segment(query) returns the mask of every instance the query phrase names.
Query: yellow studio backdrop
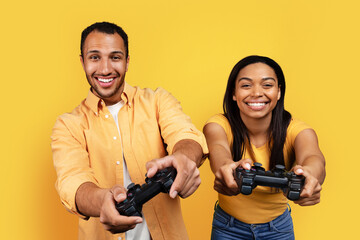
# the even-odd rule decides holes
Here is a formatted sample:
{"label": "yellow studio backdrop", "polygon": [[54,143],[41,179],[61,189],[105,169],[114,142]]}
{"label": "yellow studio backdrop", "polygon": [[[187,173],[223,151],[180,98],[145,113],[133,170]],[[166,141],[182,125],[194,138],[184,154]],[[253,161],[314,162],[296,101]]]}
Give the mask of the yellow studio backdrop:
{"label": "yellow studio backdrop", "polygon": [[[0,231],[0,239],[27,239],[36,240],[77,239],[77,217],[67,212],[61,204],[54,187],[56,176],[53,166],[50,145],[50,134],[57,115],[70,111],[86,97],[89,88],[79,60],[80,31],[92,23],[105,20],[119,24],[129,34],[130,48],[130,65],[126,80],[132,85],[154,88],[160,86],[168,90],[181,101],[183,108],[200,130],[211,115],[222,111],[222,100],[228,76],[235,63],[246,55],[255,54],[268,56],[276,60],[283,68],[287,83],[285,106],[294,116],[310,124],[317,132],[322,150],[327,160],[327,177],[323,186],[322,203],[311,207],[300,207],[291,203],[296,239],[354,239],[358,237],[359,209],[359,158],[358,147],[360,132],[359,122],[360,56],[359,15],[360,5],[357,0],[281,1],[256,0],[252,1],[189,1],[120,1],[69,0],[55,1],[36,0],[30,1],[19,0],[1,3],[1,100]],[[213,207],[218,195],[213,189],[214,178],[207,161],[201,168],[202,184],[196,193],[182,202],[183,213],[190,239],[210,239],[210,235]]]}

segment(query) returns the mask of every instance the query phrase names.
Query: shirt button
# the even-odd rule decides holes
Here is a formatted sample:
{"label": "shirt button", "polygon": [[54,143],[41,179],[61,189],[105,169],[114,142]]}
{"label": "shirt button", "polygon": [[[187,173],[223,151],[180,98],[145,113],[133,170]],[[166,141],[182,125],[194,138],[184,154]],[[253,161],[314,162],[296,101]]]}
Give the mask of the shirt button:
{"label": "shirt button", "polygon": [[115,140],[118,138],[115,136],[112,138]]}
{"label": "shirt button", "polygon": [[118,237],[118,240],[122,240],[122,237]]}
{"label": "shirt button", "polygon": [[105,118],[108,118],[109,116],[110,115],[105,115]]}
{"label": "shirt button", "polygon": [[120,161],[117,161],[116,164],[119,165],[120,163]]}

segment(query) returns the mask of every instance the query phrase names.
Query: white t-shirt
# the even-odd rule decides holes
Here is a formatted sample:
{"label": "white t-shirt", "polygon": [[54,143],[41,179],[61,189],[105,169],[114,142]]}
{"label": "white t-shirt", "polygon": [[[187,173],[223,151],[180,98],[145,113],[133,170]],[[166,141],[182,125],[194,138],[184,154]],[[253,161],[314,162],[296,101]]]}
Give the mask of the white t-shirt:
{"label": "white t-shirt", "polygon": [[[149,240],[151,239],[149,231],[146,223],[145,218],[143,218],[143,222],[139,224],[137,224],[135,228],[128,231],[125,234],[127,240],[135,240],[139,239],[144,240]],[[118,122],[118,114],[119,110],[123,107],[125,101],[121,101],[111,106],[107,106],[108,109],[112,115],[118,128],[120,139],[122,145],[122,141],[120,132],[120,128]],[[124,158],[124,153],[123,155],[123,165],[124,187],[126,187],[130,184],[132,183],[127,167],[126,162]]]}

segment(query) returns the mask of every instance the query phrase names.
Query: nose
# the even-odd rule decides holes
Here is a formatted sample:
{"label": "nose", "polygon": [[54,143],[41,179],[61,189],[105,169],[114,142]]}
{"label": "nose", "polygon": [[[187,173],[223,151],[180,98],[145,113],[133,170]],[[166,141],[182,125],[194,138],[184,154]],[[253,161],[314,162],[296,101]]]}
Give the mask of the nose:
{"label": "nose", "polygon": [[104,58],[102,59],[101,60],[101,61],[99,65],[98,72],[99,74],[104,75],[109,75],[112,71],[111,63],[109,63],[109,60],[105,58]]}
{"label": "nose", "polygon": [[256,97],[260,97],[263,96],[263,88],[260,86],[255,85],[252,90],[252,95]]}

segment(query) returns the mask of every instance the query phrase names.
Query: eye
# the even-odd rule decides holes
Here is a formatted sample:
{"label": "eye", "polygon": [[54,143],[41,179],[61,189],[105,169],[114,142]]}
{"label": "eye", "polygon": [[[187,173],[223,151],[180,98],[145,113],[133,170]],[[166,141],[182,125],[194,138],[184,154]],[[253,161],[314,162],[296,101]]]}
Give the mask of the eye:
{"label": "eye", "polygon": [[115,55],[110,58],[114,61],[119,61],[123,58],[122,57],[121,55]]}
{"label": "eye", "polygon": [[251,84],[247,83],[242,83],[241,85],[240,83],[240,88],[250,88],[251,86]]}
{"label": "eye", "polygon": [[265,82],[263,85],[263,87],[267,89],[270,88],[274,87],[274,83],[270,82]]}
{"label": "eye", "polygon": [[89,58],[90,60],[95,61],[99,60],[101,58],[97,55],[91,55]]}

